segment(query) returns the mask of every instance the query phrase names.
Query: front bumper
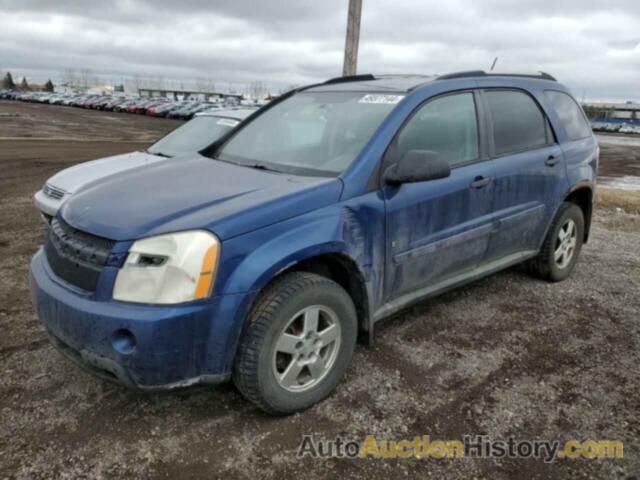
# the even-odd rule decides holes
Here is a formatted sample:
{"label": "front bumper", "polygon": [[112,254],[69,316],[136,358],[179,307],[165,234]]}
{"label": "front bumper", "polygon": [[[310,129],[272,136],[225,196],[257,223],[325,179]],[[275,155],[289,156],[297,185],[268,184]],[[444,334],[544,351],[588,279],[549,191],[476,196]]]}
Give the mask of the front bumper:
{"label": "front bumper", "polygon": [[[165,390],[197,384],[216,384],[229,379],[247,298],[245,294],[219,296],[204,301],[172,306],[140,305],[98,299],[106,297],[104,292],[88,293],[71,286],[54,275],[41,248],[32,259],[30,279],[33,300],[38,315],[51,339],[54,346],[78,365],[107,380],[114,380],[134,389],[146,391]],[[112,278],[115,272],[103,272]]]}

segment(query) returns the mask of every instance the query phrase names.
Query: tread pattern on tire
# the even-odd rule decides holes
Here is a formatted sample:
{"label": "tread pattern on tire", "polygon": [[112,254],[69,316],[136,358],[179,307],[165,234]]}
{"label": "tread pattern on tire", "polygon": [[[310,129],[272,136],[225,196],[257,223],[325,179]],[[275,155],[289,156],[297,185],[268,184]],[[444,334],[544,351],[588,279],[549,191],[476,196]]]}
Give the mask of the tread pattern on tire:
{"label": "tread pattern on tire", "polygon": [[538,255],[527,262],[527,269],[529,273],[542,279],[551,281],[551,271],[549,266],[554,254],[554,246],[556,238],[555,232],[565,212],[573,207],[581,208],[575,204],[570,202],[564,202],[560,207],[550,226]]}
{"label": "tread pattern on tire", "polygon": [[259,350],[263,339],[278,312],[287,301],[303,289],[313,286],[323,285],[333,288],[343,289],[329,278],[306,272],[292,272],[275,280],[260,297],[254,306],[248,319],[238,347],[233,373],[233,381],[244,397],[257,406],[268,413],[276,415],[283,415],[282,411],[269,404],[259,393],[258,365],[259,359]]}

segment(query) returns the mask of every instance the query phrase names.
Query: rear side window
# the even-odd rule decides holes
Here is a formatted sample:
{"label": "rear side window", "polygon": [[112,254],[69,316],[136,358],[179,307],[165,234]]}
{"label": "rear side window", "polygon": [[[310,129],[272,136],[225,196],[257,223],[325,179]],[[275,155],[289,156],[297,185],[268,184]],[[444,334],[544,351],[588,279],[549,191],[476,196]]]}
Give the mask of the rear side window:
{"label": "rear side window", "polygon": [[475,103],[473,94],[468,93],[445,96],[431,101],[419,109],[408,122],[400,133],[397,141],[400,156],[410,150],[427,150],[435,152],[453,166],[471,161],[478,158],[478,130]]}
{"label": "rear side window", "polygon": [[500,155],[533,149],[547,144],[547,136],[546,119],[538,106],[530,96],[520,91],[495,90],[485,92],[489,108],[489,114],[492,119],[495,154]]}
{"label": "rear side window", "polygon": [[562,123],[568,135],[571,140],[577,140],[591,136],[591,129],[588,124],[581,108],[573,98],[564,92],[548,90],[550,91],[545,91],[545,95],[552,104]]}

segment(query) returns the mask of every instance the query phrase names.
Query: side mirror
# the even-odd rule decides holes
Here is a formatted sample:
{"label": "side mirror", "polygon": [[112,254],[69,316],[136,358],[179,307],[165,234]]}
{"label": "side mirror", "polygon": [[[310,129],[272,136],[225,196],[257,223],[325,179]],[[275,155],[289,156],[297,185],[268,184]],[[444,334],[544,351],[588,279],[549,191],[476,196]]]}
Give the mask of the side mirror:
{"label": "side mirror", "polygon": [[448,162],[435,152],[426,150],[410,150],[405,153],[396,164],[392,165],[385,173],[384,178],[385,182],[392,185],[398,185],[404,183],[408,183],[419,182],[449,177],[451,172]]}

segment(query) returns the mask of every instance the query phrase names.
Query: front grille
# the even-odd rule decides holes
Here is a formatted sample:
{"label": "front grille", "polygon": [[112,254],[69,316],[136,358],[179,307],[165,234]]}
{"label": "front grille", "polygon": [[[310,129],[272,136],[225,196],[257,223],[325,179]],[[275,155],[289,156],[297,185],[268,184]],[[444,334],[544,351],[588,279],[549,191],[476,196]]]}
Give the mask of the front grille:
{"label": "front grille", "polygon": [[59,218],[54,218],[51,222],[45,247],[46,254],[50,267],[57,276],[69,283],[87,291],[95,292],[100,274],[108,259],[115,242],[77,230]]}
{"label": "front grille", "polygon": [[45,195],[51,198],[59,200],[62,199],[66,192],[65,191],[61,189],[48,184],[45,184],[43,191]]}

